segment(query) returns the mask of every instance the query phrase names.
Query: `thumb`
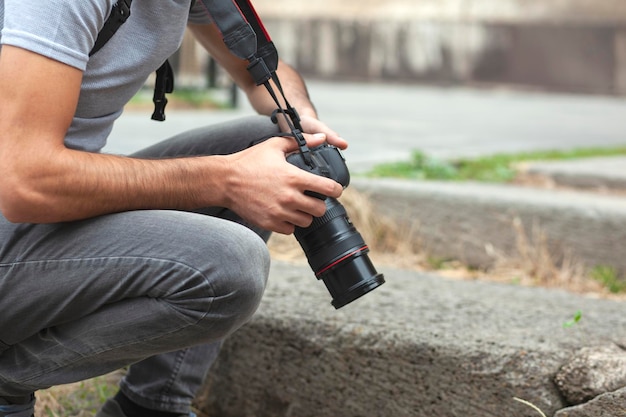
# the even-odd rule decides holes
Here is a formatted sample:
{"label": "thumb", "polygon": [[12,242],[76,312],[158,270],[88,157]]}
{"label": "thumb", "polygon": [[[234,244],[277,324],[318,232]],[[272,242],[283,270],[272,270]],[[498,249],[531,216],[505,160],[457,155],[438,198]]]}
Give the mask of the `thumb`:
{"label": "thumb", "polygon": [[[326,142],[326,137],[327,137],[325,133],[321,133],[309,134],[303,133],[303,136],[306,141],[307,146],[311,148],[313,148],[321,145]],[[297,145],[297,141],[294,138],[293,143]],[[297,147],[293,149],[295,150],[298,148]]]}
{"label": "thumb", "polygon": [[307,145],[310,147],[316,147],[323,144],[326,140],[326,136],[327,137],[325,133],[317,133],[313,134],[304,134],[304,136],[307,141]]}
{"label": "thumb", "polygon": [[[299,145],[297,141],[294,137],[290,136],[281,136],[283,137],[273,139],[281,139],[281,150],[285,153],[291,153],[299,149]],[[324,143],[326,139],[326,134],[322,133],[317,133],[315,134],[303,134],[306,141],[307,147],[316,147]]]}

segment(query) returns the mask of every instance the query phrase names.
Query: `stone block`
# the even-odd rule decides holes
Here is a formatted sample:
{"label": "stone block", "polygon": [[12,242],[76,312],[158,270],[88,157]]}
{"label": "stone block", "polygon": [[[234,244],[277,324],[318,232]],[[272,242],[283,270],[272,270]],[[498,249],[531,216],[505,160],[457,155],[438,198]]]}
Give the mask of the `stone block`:
{"label": "stone block", "polygon": [[561,410],[554,415],[554,417],[616,417],[626,415],[626,388],[625,388],[612,392],[606,393],[599,396],[587,403]]}
{"label": "stone block", "polygon": [[572,405],[582,404],[604,393],[615,391],[626,386],[626,351],[616,345],[595,347],[586,347],[575,353],[571,359],[560,369],[555,378],[556,383],[567,402]]}
{"label": "stone block", "polygon": [[[252,320],[228,339],[197,401],[199,408],[213,417],[482,417],[497,416],[536,417],[536,411],[512,399],[517,397],[531,402],[550,415],[566,406],[553,381],[555,374],[584,340],[601,345],[612,343],[616,329],[626,329],[625,303],[596,300],[558,291],[491,283],[448,280],[436,276],[378,266],[388,279],[384,285],[340,310],[334,310],[329,303],[329,296],[322,284],[316,281],[307,265],[273,262],[269,287],[259,310]],[[586,313],[576,328],[564,328],[563,324],[580,308]]]}

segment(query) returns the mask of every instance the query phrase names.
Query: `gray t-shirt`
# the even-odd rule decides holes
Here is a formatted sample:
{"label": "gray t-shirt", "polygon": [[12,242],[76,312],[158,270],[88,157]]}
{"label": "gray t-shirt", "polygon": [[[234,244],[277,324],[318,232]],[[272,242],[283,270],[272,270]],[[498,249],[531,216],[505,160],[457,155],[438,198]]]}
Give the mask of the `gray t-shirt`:
{"label": "gray t-shirt", "polygon": [[89,151],[99,151],[105,144],[114,122],[121,114],[124,106],[143,85],[149,75],[157,69],[181,44],[187,20],[197,23],[210,23],[210,17],[199,0],[190,11],[191,0],[133,0],[130,17],[100,51],[90,58],[89,53],[101,28],[108,17],[116,0],[46,0],[40,1],[0,0],[0,49],[2,44],[17,46],[27,49],[77,68],[84,72],[78,106],[72,124],[67,133],[65,142],[68,147]]}

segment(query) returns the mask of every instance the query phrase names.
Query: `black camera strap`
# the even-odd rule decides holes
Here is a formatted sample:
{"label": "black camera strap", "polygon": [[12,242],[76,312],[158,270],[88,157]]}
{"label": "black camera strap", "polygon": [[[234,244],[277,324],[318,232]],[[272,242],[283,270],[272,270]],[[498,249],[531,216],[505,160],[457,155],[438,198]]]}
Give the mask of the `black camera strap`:
{"label": "black camera strap", "polygon": [[[226,45],[234,55],[249,62],[247,69],[258,86],[264,85],[277,106],[277,110],[272,114],[272,119],[276,124],[278,113],[282,114],[299,146],[304,159],[310,165],[309,149],[303,136],[299,116],[297,112],[288,101],[276,72],[279,60],[277,50],[267,30],[249,0],[200,0],[212,17],[220,32]],[[155,108],[151,119],[161,121],[165,120],[165,109],[167,102],[166,93],[171,93],[174,88],[174,74],[170,63],[166,60],[156,72],[156,79],[153,100]],[[126,21],[130,17],[132,0],[119,0],[113,7],[110,15],[99,34],[89,56],[99,51]],[[269,80],[273,81],[285,104],[283,107]]]}
{"label": "black camera strap", "polygon": [[[277,110],[272,115],[272,121],[277,122],[278,113],[282,114],[294,138],[297,142],[302,156],[308,165],[312,164],[310,151],[302,134],[302,129],[299,116],[297,112],[288,101],[276,72],[278,65],[278,52],[263,23],[249,0],[201,0],[213,19],[221,33],[226,46],[236,56],[249,62],[247,69],[258,86],[264,85],[277,106]],[[284,108],[269,80],[273,81],[285,104]]]}

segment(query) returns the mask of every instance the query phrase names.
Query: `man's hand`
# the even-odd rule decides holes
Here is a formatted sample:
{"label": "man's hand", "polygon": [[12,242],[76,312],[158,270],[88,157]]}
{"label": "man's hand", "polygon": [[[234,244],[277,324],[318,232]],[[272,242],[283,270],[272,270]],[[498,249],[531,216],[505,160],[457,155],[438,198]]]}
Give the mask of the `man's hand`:
{"label": "man's hand", "polygon": [[[228,185],[228,197],[227,206],[246,220],[263,228],[284,234],[292,234],[296,226],[308,228],[314,217],[322,216],[326,211],[325,201],[306,195],[304,191],[311,191],[330,197],[337,198],[342,194],[343,187],[333,180],[310,173],[294,166],[286,161],[286,155],[297,150],[297,145],[292,138],[275,137],[238,153],[225,156],[233,172],[225,180]],[[326,139],[325,134],[311,135],[306,134],[307,144],[312,147],[321,145]]]}
{"label": "man's hand", "polygon": [[327,143],[335,146],[340,149],[344,150],[348,147],[348,142],[341,137],[338,133],[331,129],[323,122],[314,117],[303,115],[301,118],[301,123],[304,133],[321,133],[325,134]]}
{"label": "man's hand", "polygon": [[[300,115],[300,122],[304,133],[315,134],[320,133],[326,135],[326,142],[331,145],[333,145],[340,149],[345,150],[348,145],[347,141],[342,138],[338,133],[331,129],[323,122],[313,116],[305,115]],[[281,130],[288,133],[290,130],[283,114],[278,113],[276,116],[279,127]]]}
{"label": "man's hand", "polygon": [[[341,194],[342,186],[335,181],[306,172],[286,162],[285,155],[298,149],[294,139],[277,137],[235,154],[225,156],[227,163],[227,173],[221,176],[227,184],[225,205],[253,224],[280,233],[291,234],[296,226],[306,227],[311,224],[313,216],[320,217],[325,211],[325,202],[303,193],[309,191],[336,198]],[[215,25],[190,24],[189,28],[204,47],[230,75],[235,82],[246,94],[254,109],[260,114],[271,115],[277,105],[263,86],[257,86],[247,70],[247,61],[235,57],[224,44],[220,33]],[[325,124],[317,119],[317,114],[310,100],[304,81],[294,69],[280,59],[277,73],[289,101],[300,114],[302,127],[309,146],[314,147],[326,142],[341,149],[347,148],[347,142]],[[278,122],[282,131],[289,132],[286,121],[278,114]]]}

